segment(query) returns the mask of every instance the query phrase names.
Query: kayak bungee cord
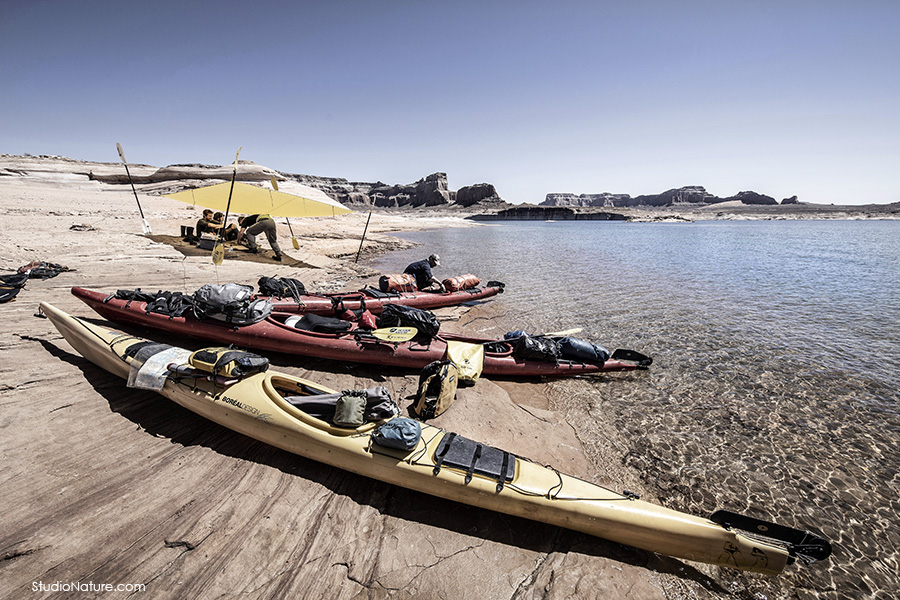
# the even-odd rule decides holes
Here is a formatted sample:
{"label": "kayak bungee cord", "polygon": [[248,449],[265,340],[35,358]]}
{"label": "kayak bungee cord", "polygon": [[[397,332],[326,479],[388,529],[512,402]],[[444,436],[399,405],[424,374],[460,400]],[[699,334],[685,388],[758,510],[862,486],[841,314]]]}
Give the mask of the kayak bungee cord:
{"label": "kayak bungee cord", "polygon": [[[504,487],[508,488],[522,495],[529,497],[544,497],[551,500],[572,501],[617,502],[626,500],[630,501],[640,498],[637,494],[628,491],[620,492],[604,486],[573,476],[569,476],[576,480],[595,485],[601,489],[622,497],[617,498],[601,498],[566,496],[560,496],[563,490],[564,482],[562,473],[551,465],[542,465],[528,458],[510,453],[517,459],[542,466],[554,472],[559,479],[558,483],[550,488],[546,493],[538,493],[524,489],[511,482],[507,482]],[[417,466],[434,467],[433,462],[422,462],[423,457],[427,454],[429,448],[440,433],[448,433],[444,429],[423,423],[423,439],[425,428],[434,429],[434,434],[427,440],[422,449],[416,451],[404,460],[406,463]],[[365,433],[357,436],[364,437],[371,434]],[[370,452],[374,452],[372,444],[370,444]]]}

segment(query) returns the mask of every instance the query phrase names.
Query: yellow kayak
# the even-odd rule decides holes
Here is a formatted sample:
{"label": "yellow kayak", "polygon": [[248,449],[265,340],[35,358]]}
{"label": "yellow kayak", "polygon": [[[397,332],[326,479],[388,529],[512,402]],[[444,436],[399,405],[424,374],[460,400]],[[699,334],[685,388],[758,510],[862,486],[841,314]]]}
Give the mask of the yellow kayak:
{"label": "yellow kayak", "polygon": [[349,428],[335,426],[298,408],[297,397],[336,393],[332,390],[304,379],[269,371],[226,380],[222,375],[199,374],[184,361],[188,351],[159,344],[80,320],[44,302],[41,309],[72,347],[87,359],[132,383],[139,361],[165,363],[166,374],[158,380],[159,393],[190,410],[235,431],[271,445],[308,458],[392,484],[471,505],[563,527],[673,557],[775,575],[797,559],[807,564],[827,557],[831,551],[829,542],[814,534],[720,510],[707,519],[686,514],[637,499],[633,494],[622,494],[423,423],[417,444],[410,450],[385,447],[374,443],[373,433],[393,418]]}

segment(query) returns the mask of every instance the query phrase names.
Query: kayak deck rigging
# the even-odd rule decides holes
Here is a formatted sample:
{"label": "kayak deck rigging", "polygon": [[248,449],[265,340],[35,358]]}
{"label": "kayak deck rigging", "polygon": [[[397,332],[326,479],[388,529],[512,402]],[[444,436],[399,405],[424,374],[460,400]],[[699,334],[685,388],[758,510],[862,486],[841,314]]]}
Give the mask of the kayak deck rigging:
{"label": "kayak deck rigging", "polygon": [[[816,534],[721,510],[706,519],[647,502],[626,491],[621,493],[519,456],[427,424],[421,424],[422,434],[409,451],[379,446],[372,439],[377,428],[395,417],[368,422],[358,427],[340,427],[306,413],[287,399],[292,396],[311,396],[336,393],[323,385],[286,374],[264,371],[240,378],[188,371],[187,359],[168,365],[160,393],[185,408],[237,432],[298,455],[392,484],[475,506],[567,528],[674,557],[775,575],[797,560],[806,564],[827,558],[832,551],[828,541]],[[168,350],[189,351],[151,342],[78,319],[43,303],[42,309],[71,345],[87,359],[129,381],[130,372],[152,362],[147,355],[169,357]]]}

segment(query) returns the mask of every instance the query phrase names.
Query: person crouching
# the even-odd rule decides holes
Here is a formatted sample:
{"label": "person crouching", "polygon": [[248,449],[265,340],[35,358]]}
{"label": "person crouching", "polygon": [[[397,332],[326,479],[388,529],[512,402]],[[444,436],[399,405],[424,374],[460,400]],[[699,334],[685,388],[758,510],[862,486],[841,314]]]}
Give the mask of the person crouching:
{"label": "person crouching", "polygon": [[404,271],[405,273],[414,275],[416,282],[416,286],[420,291],[433,292],[443,292],[444,288],[441,282],[433,276],[431,268],[440,265],[440,257],[436,254],[431,254],[427,259],[415,262],[408,265]]}
{"label": "person crouching", "polygon": [[277,241],[277,230],[275,221],[270,215],[262,214],[255,214],[242,217],[238,222],[241,228],[238,236],[238,240],[245,236],[250,253],[258,253],[258,247],[255,236],[261,233],[264,233],[274,253],[274,260],[278,261],[282,261],[282,254],[281,249]]}

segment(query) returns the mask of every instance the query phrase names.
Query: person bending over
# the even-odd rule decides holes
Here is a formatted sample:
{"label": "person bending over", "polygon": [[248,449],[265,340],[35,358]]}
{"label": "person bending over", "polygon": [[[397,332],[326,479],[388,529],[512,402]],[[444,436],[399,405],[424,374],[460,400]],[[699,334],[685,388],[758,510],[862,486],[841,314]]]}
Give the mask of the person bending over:
{"label": "person bending over", "polygon": [[277,262],[282,260],[282,254],[281,249],[277,241],[277,230],[275,222],[271,216],[264,214],[256,214],[246,216],[238,220],[241,229],[238,235],[238,241],[242,236],[246,238],[250,253],[258,253],[258,247],[255,236],[261,233],[264,233],[274,253],[274,258]]}
{"label": "person bending over", "polygon": [[444,288],[441,282],[433,276],[431,269],[440,265],[440,257],[436,254],[432,254],[426,259],[409,264],[403,272],[414,275],[416,280],[416,286],[420,291],[435,292],[443,292]]}

